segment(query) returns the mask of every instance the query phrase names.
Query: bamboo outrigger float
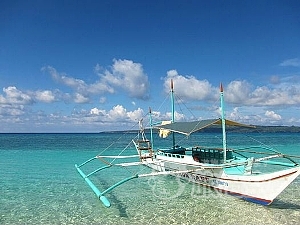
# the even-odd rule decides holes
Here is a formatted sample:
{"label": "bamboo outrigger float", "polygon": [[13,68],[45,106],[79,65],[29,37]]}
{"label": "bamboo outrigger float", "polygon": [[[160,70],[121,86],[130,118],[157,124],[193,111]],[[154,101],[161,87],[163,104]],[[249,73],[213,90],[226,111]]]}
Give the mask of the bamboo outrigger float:
{"label": "bamboo outrigger float", "polygon": [[[132,140],[138,155],[120,156],[104,156],[98,155],[75,167],[103,204],[107,207],[111,205],[105,194],[124,183],[133,179],[151,176],[166,175],[174,175],[198,184],[256,203],[264,205],[268,205],[294,180],[300,175],[300,167],[296,160],[299,156],[286,155],[264,145],[261,146],[243,147],[232,149],[227,148],[226,130],[226,126],[240,126],[254,128],[254,126],[243,124],[225,119],[223,89],[222,84],[220,88],[221,118],[188,122],[175,122],[175,110],[173,88],[173,82],[171,82],[171,91],[172,115],[171,120],[167,123],[154,124],[152,121],[151,110],[149,110],[150,124],[150,139],[147,138],[142,124],[140,120],[140,130],[137,137]],[[153,169],[154,172],[141,174],[137,173],[123,179],[101,192],[88,177],[113,166],[124,167],[138,166],[136,165],[143,165]],[[184,147],[176,145],[174,133],[177,133],[188,136],[202,129],[217,125],[221,125],[222,131],[222,147],[205,147],[196,145],[192,147]],[[153,129],[158,129],[163,137],[172,132],[173,139],[173,143],[171,147],[166,149],[154,149],[153,134]],[[263,163],[270,166],[275,165],[284,167],[276,171],[261,173],[257,173],[253,171],[253,165]],[[81,168],[94,160],[100,160],[105,165],[86,175]],[[116,158],[135,158],[139,161],[119,163],[113,163]],[[246,153],[254,153],[257,155],[263,154],[266,156],[260,157],[248,157],[244,155]],[[273,161],[277,158],[287,159],[287,162]],[[113,162],[108,162],[105,158],[111,158]],[[260,147],[261,151],[257,150]]]}

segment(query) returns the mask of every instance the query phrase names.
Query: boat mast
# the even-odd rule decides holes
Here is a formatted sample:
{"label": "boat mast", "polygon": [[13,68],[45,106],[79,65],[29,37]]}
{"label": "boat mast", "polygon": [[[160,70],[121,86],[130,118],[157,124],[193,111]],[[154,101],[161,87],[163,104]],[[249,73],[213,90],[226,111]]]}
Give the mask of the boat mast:
{"label": "boat mast", "polygon": [[224,159],[224,163],[226,163],[226,147],[227,149],[226,142],[226,136],[225,123],[224,106],[224,100],[223,87],[221,82],[220,87],[220,94],[221,110],[221,114],[222,128],[223,144]]}
{"label": "boat mast", "polygon": [[[175,107],[174,96],[174,92],[173,87],[174,89],[173,80],[172,78],[171,81],[171,102],[172,116],[171,121],[172,123],[175,122]],[[175,148],[175,136],[174,132],[172,132],[173,142],[173,148]]]}
{"label": "boat mast", "polygon": [[151,147],[153,150],[153,129],[152,116],[152,112],[150,106],[149,108],[149,112],[150,126],[150,133]]}

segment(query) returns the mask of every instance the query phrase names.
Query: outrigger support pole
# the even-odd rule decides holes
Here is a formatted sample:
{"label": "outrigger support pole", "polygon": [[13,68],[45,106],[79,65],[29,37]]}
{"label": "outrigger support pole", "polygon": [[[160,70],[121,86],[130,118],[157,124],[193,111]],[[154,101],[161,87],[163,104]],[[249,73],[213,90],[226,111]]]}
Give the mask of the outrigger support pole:
{"label": "outrigger support pole", "polygon": [[94,192],[96,195],[98,197],[105,207],[110,207],[111,205],[109,201],[104,195],[105,194],[109,192],[115,188],[128,181],[135,178],[138,178],[138,175],[134,175],[130,177],[124,179],[118,182],[105,190],[106,191],[101,192],[93,183],[88,177],[93,174],[99,171],[107,168],[112,166],[113,165],[104,166],[87,175],[80,169],[80,166],[84,165],[86,163],[84,163],[78,166],[75,163],[75,166],[80,175],[83,177],[86,182]]}
{"label": "outrigger support pole", "polygon": [[112,206],[111,205],[108,199],[104,196],[103,195],[100,191],[91,181],[83,172],[76,164],[75,166],[80,175],[84,178],[86,182],[91,188],[99,199],[101,200],[104,205],[104,206],[108,207]]}

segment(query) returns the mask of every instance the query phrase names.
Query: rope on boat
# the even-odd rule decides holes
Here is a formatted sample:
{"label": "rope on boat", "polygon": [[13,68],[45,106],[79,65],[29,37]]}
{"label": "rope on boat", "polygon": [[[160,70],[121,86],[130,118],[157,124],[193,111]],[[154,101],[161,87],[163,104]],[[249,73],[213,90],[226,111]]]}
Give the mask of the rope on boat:
{"label": "rope on boat", "polygon": [[273,155],[260,158],[254,160],[254,162],[258,162],[271,159],[274,158],[282,157],[282,155],[280,154],[276,155]]}
{"label": "rope on boat", "polygon": [[148,164],[144,162],[139,162],[141,161],[137,162],[130,162],[126,163],[114,164],[116,166],[126,167],[129,166],[144,165]]}
{"label": "rope on boat", "polygon": [[111,163],[107,161],[100,157],[96,157],[98,156],[94,157],[98,159],[101,161],[105,164],[109,165],[113,165]]}
{"label": "rope on boat", "polygon": [[[282,152],[277,151],[270,147],[266,145],[262,145],[264,146],[253,146],[242,148],[234,149],[233,152],[237,153],[242,152],[258,154],[271,155],[261,158],[255,159],[255,162],[257,162],[270,159],[273,158],[284,158],[289,160],[296,165],[300,164],[293,159],[291,158],[300,158],[300,156],[295,155],[291,155],[280,153]],[[259,148],[268,150],[271,152],[262,152],[247,150],[248,149],[252,149],[254,148]],[[274,153],[278,153],[276,154],[274,156]]]}
{"label": "rope on boat", "polygon": [[99,158],[97,159],[102,158],[132,158],[139,157],[139,155],[122,156],[121,155],[111,156],[99,155],[95,157]]}
{"label": "rope on boat", "polygon": [[[118,139],[114,141],[100,152],[98,155],[101,155],[106,151],[110,149],[111,149],[111,148],[114,144],[119,142],[122,138],[123,137],[129,133],[130,132],[122,132],[122,136],[121,134]],[[136,127],[138,123],[139,122],[135,123],[134,123],[131,128],[127,129],[130,131]],[[129,143],[119,154],[119,155],[127,149],[131,142],[129,142]],[[147,114],[143,115],[143,118],[147,116],[150,113],[145,113]]]}

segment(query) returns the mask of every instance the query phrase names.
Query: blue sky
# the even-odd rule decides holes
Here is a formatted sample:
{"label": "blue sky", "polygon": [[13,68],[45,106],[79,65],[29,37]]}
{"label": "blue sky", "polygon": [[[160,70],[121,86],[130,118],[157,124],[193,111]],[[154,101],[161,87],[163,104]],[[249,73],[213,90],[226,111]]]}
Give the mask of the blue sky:
{"label": "blue sky", "polygon": [[175,93],[190,110],[195,110],[193,116],[187,116],[176,107],[176,120],[202,119],[219,117],[218,98],[219,83],[223,82],[227,118],[257,125],[300,125],[300,1],[230,1],[120,1],[9,1],[5,0],[0,2],[0,132],[93,132],[128,129],[151,108],[156,119],[166,119],[170,111],[160,107],[169,90],[170,79],[174,79]]}

